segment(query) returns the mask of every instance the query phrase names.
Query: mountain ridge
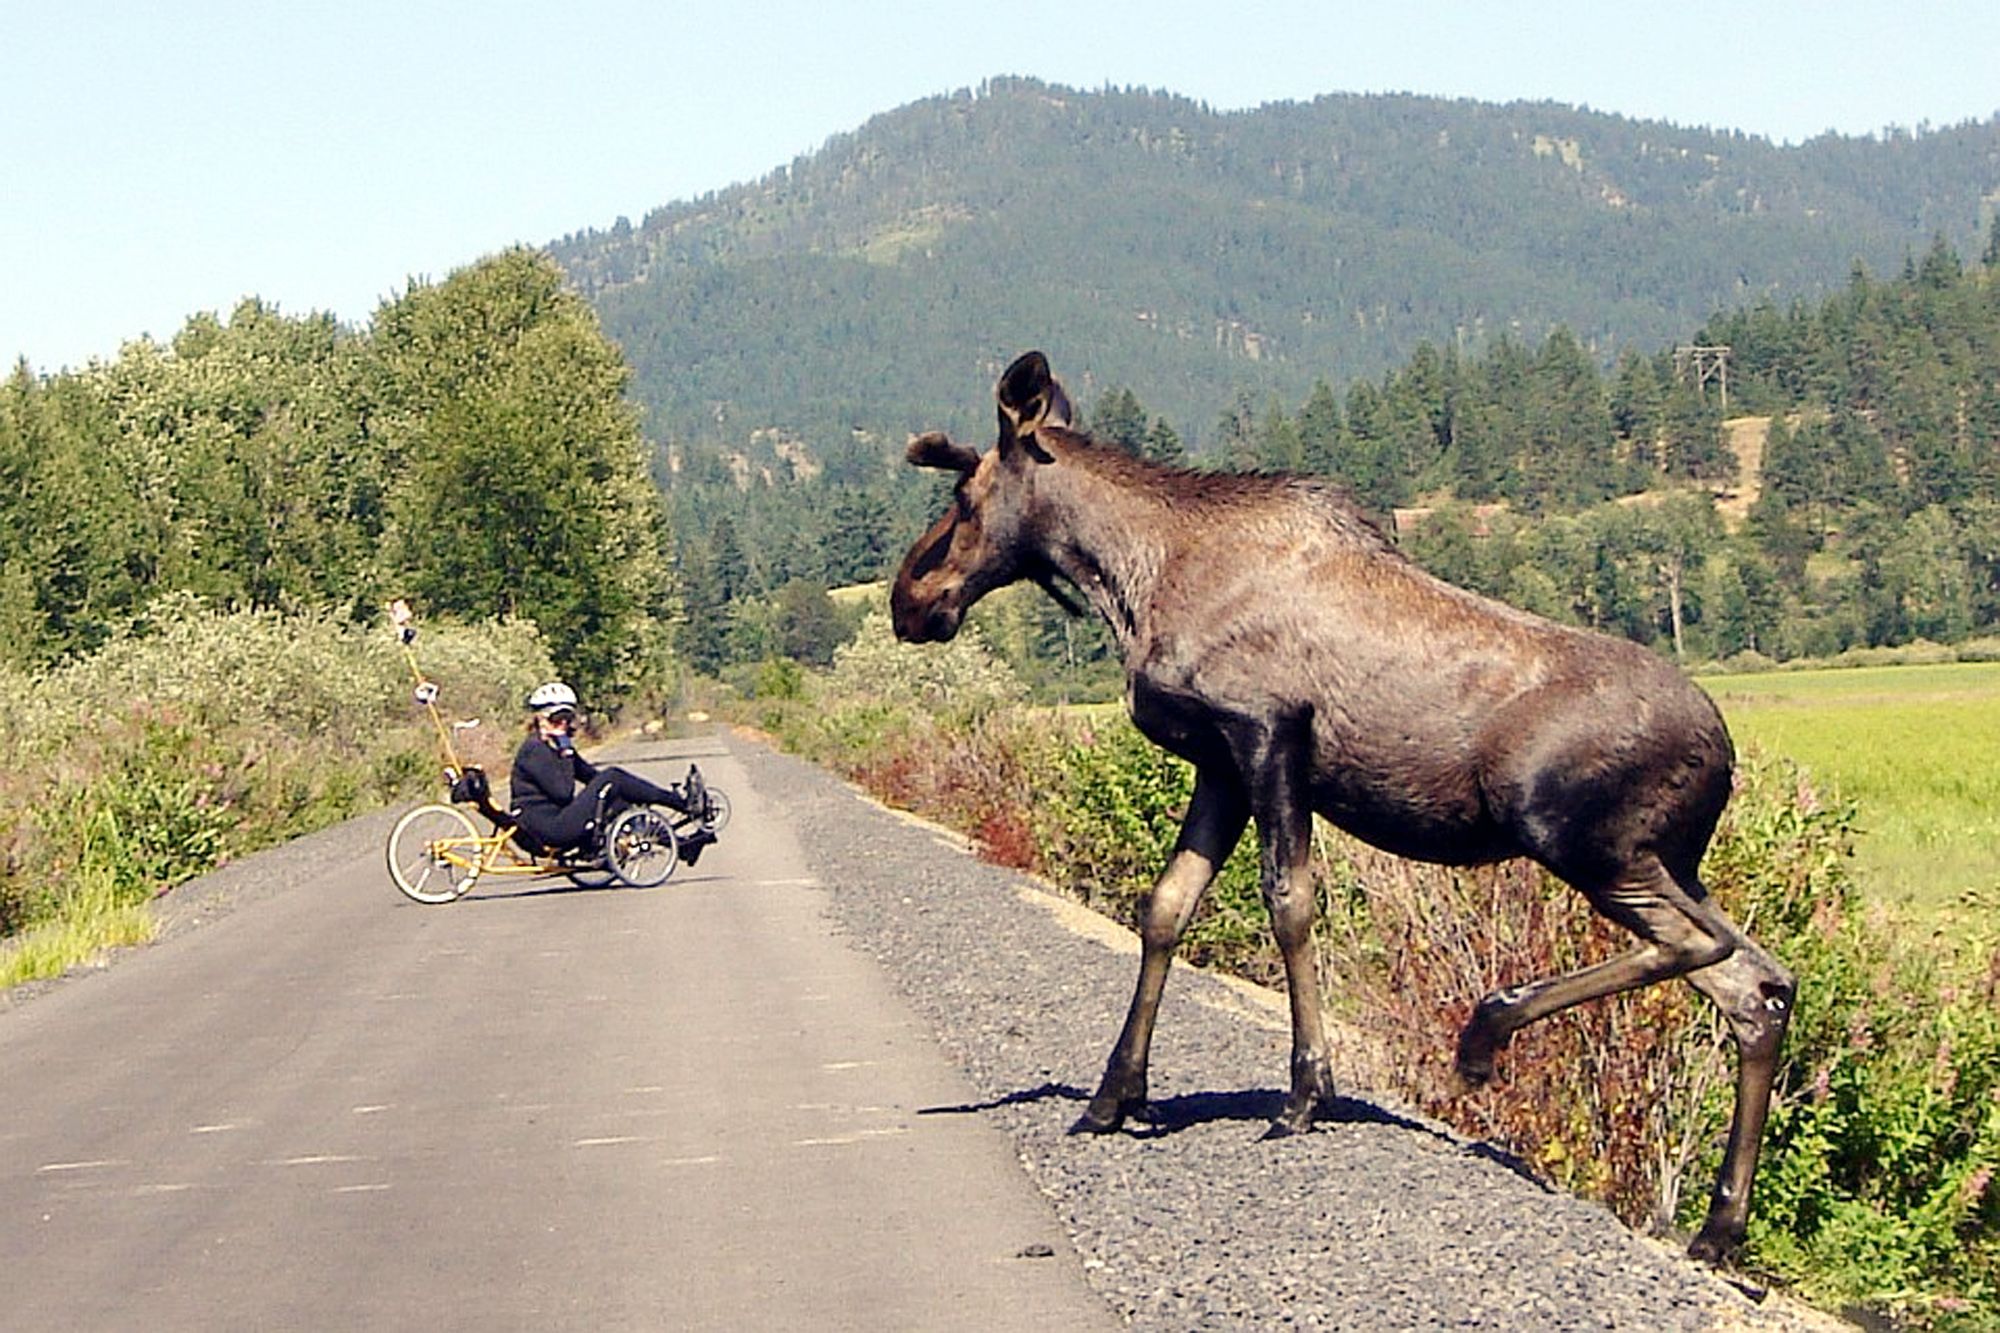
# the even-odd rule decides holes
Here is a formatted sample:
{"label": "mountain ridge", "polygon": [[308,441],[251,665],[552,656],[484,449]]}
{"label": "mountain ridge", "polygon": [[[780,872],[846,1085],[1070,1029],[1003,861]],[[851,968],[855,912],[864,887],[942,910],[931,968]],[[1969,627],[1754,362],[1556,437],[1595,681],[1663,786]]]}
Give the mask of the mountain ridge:
{"label": "mountain ridge", "polygon": [[915,428],[979,429],[993,374],[1024,346],[1046,346],[1083,396],[1125,385],[1197,444],[1239,396],[1296,406],[1319,378],[1339,385],[1396,367],[1422,342],[1473,349],[1566,326],[1603,362],[1630,348],[1651,355],[1728,306],[1817,299],[1843,285],[1856,263],[1880,273],[1940,236],[1970,249],[2000,198],[2000,118],[1918,133],[1780,146],[1741,132],[1686,128],[1543,102],[1486,103],[1400,94],[1341,94],[1220,114],[1187,97],[1144,89],[1085,92],[1026,78],[1002,78],[886,111],[758,179],[552,243],[549,249],[626,354],[656,437],[739,443],[765,427],[829,441],[858,430],[896,439]]}

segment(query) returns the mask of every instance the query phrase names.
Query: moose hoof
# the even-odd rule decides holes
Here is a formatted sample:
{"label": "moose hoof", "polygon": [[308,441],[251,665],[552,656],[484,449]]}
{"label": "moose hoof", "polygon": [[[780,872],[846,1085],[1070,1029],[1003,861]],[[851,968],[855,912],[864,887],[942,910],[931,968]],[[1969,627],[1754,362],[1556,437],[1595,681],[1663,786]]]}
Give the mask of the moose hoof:
{"label": "moose hoof", "polygon": [[1093,1099],[1086,1109],[1070,1127],[1069,1134],[1110,1134],[1120,1130],[1128,1116],[1144,1122],[1150,1119],[1149,1109],[1143,1098],[1137,1100],[1100,1096]]}
{"label": "moose hoof", "polygon": [[1273,1119],[1262,1138],[1268,1140],[1287,1138],[1311,1132],[1321,1105],[1332,1096],[1331,1079],[1323,1079],[1309,1092],[1295,1093],[1287,1099],[1279,1114]]}
{"label": "moose hoof", "polygon": [[1484,1088],[1494,1078],[1496,1053],[1505,1042],[1496,1043],[1479,1031],[1476,1020],[1460,1036],[1454,1066],[1454,1079],[1459,1093],[1473,1092]]}
{"label": "moose hoof", "polygon": [[1688,1253],[1693,1260],[1714,1266],[1723,1266],[1731,1263],[1745,1240],[1742,1229],[1716,1223],[1710,1220],[1689,1244]]}
{"label": "moose hoof", "polygon": [[1313,1117],[1310,1112],[1303,1115],[1296,1115],[1288,1110],[1274,1119],[1261,1137],[1262,1142],[1289,1138],[1307,1133],[1312,1129]]}
{"label": "moose hoof", "polygon": [[1468,1061],[1462,1058],[1456,1063],[1453,1074],[1454,1092],[1459,1095],[1468,1095],[1482,1090],[1491,1082],[1494,1071],[1493,1060],[1489,1057],[1478,1061]]}
{"label": "moose hoof", "polygon": [[1102,1114],[1093,1109],[1086,1109],[1070,1126],[1068,1133],[1072,1135],[1091,1134],[1101,1135],[1115,1132],[1122,1126],[1124,1115],[1122,1109],[1106,1114]]}

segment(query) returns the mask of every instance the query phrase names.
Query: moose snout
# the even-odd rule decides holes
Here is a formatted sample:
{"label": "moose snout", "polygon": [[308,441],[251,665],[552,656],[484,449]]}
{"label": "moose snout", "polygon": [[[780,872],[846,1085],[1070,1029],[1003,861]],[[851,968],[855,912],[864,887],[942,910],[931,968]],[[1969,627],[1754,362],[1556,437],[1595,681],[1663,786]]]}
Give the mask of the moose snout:
{"label": "moose snout", "polygon": [[921,603],[911,597],[891,596],[892,627],[899,641],[916,644],[948,641],[956,635],[960,620],[959,614],[941,603]]}

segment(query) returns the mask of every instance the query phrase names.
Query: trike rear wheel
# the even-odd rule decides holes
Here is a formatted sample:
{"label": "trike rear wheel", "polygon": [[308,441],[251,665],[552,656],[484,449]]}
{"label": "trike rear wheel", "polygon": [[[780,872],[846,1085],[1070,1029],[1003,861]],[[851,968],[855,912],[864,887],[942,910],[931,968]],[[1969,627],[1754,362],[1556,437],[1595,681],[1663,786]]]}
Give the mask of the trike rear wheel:
{"label": "trike rear wheel", "polygon": [[398,888],[411,899],[429,905],[447,903],[465,894],[476,880],[481,840],[477,829],[466,813],[450,805],[430,804],[411,810],[396,823],[386,845],[387,869]]}

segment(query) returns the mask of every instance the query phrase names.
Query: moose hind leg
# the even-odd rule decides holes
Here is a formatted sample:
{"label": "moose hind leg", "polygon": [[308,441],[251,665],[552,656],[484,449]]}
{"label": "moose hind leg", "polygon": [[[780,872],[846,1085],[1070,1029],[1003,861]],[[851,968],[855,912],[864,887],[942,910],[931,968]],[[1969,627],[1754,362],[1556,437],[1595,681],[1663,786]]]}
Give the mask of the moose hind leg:
{"label": "moose hind leg", "polygon": [[1203,893],[1243,831],[1248,818],[1242,798],[1227,779],[1214,778],[1200,771],[1176,847],[1145,905],[1141,922],[1142,959],[1128,1014],[1096,1092],[1083,1113],[1072,1126],[1070,1133],[1109,1133],[1119,1129],[1128,1115],[1145,1116],[1147,1097],[1147,1073],[1151,1040],[1173,954]]}
{"label": "moose hind leg", "polygon": [[1585,1001],[1649,985],[1721,962],[1734,951],[1741,934],[1711,905],[1697,883],[1690,894],[1656,857],[1647,855],[1605,886],[1583,888],[1589,902],[1603,915],[1640,937],[1639,947],[1605,961],[1567,974],[1498,990],[1480,1000],[1462,1031],[1457,1046],[1456,1069],[1461,1082],[1468,1087],[1482,1086],[1492,1075],[1495,1057],[1516,1032],[1542,1018]]}
{"label": "moose hind leg", "polygon": [[1688,975],[1687,981],[1722,1011],[1738,1046],[1738,1072],[1735,1105],[1722,1168],[1714,1188],[1707,1218],[1688,1249],[1691,1257],[1715,1264],[1731,1258],[1745,1240],[1751,1192],[1781,1047],[1796,996],[1796,981],[1790,972],[1747,937],[1739,936],[1736,951],[1726,960]]}

